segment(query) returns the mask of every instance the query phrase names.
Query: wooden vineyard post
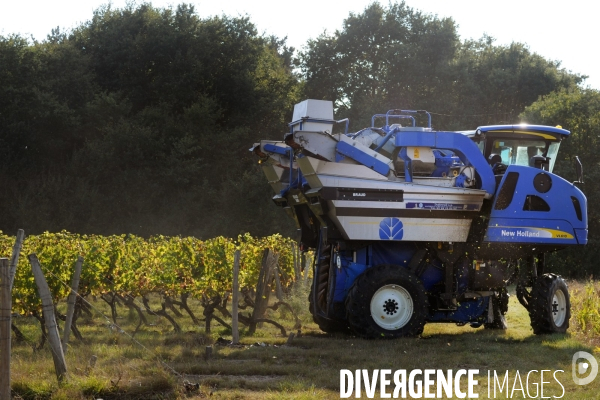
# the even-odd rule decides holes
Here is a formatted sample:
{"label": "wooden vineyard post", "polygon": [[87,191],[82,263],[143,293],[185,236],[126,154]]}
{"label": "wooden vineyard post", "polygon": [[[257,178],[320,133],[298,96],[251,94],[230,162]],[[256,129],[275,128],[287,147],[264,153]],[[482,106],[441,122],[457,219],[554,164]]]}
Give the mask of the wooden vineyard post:
{"label": "wooden vineyard post", "polygon": [[62,345],[64,353],[66,353],[72,324],[74,311],[77,295],[80,277],[83,261],[83,257],[79,256],[77,260],[75,265],[75,269],[71,285],[71,293],[69,294],[68,301],[67,312]]}
{"label": "wooden vineyard post", "polygon": [[238,344],[239,342],[238,310],[239,296],[239,280],[240,258],[240,251],[239,249],[235,251],[234,259],[233,278],[232,309],[232,344]]}
{"label": "wooden vineyard post", "polygon": [[300,279],[300,270],[299,266],[297,246],[293,243],[292,244],[293,262],[295,277],[295,282],[298,282]]}
{"label": "wooden vineyard post", "polygon": [[281,281],[279,262],[279,254],[275,254],[274,263],[275,285],[276,283],[276,296],[279,301],[283,301],[283,291]]}
{"label": "wooden vineyard post", "polygon": [[66,362],[64,356],[54,312],[54,306],[49,288],[36,255],[31,253],[28,257],[31,264],[38,291],[42,302],[44,319],[48,334],[48,341],[51,348],[57,377],[60,384],[66,378],[67,372]]}
{"label": "wooden vineyard post", "polygon": [[5,258],[0,258],[0,399],[11,399],[11,371],[10,367],[11,351],[12,298],[11,293],[19,257],[23,242],[24,236],[24,232],[21,228],[17,234],[15,243],[10,261]]}
{"label": "wooden vineyard post", "polygon": [[12,290],[16,270],[18,263],[19,256],[21,251],[24,239],[24,231],[20,228],[17,233],[16,239],[11,258],[10,263],[9,269],[10,277],[10,286]]}
{"label": "wooden vineyard post", "polygon": [[11,374],[10,368],[11,350],[11,311],[12,307],[11,288],[8,258],[1,258],[0,261],[0,399],[11,399],[11,388],[10,384]]}
{"label": "wooden vineyard post", "polygon": [[251,321],[248,331],[251,335],[255,333],[258,319],[262,319],[266,311],[269,302],[270,284],[272,277],[272,267],[273,265],[271,261],[272,258],[270,249],[265,249],[263,253],[261,268],[257,286],[255,303]]}

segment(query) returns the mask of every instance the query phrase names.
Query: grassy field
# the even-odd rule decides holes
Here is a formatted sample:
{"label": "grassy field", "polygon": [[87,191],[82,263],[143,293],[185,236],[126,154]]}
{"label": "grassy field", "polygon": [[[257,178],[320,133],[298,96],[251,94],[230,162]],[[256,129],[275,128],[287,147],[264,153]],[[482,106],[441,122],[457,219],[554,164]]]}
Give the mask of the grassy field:
{"label": "grassy field", "polygon": [[[503,379],[505,372],[509,371],[509,386],[512,390],[518,370],[525,390],[514,391],[512,398],[527,397],[526,376],[530,370],[538,370],[530,376],[529,395],[534,396],[540,380],[539,370],[564,370],[556,375],[561,385],[548,373],[544,378],[544,396],[568,399],[600,398],[600,377],[586,386],[575,385],[571,377],[571,360],[574,353],[581,350],[592,353],[600,360],[598,310],[600,306],[600,285],[570,283],[573,306],[570,334],[533,336],[526,310],[511,296],[507,320],[510,328],[505,331],[491,331],[447,324],[427,324],[422,338],[385,341],[363,340],[355,337],[323,334],[312,322],[307,312],[306,289],[301,287],[289,300],[301,314],[303,324],[301,336],[288,344],[279,331],[268,326],[261,327],[253,337],[242,334],[241,346],[220,346],[213,343],[221,336],[230,340],[232,333],[215,325],[212,335],[205,335],[202,328],[192,325],[190,318],[176,318],[185,333],[175,334],[168,322],[158,317],[149,317],[154,326],[142,328],[135,336],[136,343],[100,315],[80,321],[80,328],[85,339],[83,343],[73,339],[66,355],[69,372],[69,380],[59,387],[56,380],[50,349],[47,344],[42,350],[34,351],[32,346],[40,339],[39,326],[35,319],[17,318],[15,322],[29,340],[19,343],[14,342],[11,362],[13,397],[19,399],[197,399],[209,397],[224,399],[302,399],[340,398],[340,369],[389,369],[393,370],[434,369],[479,369],[477,392],[480,398],[488,398],[488,371],[495,372]],[[137,324],[137,318],[122,307],[118,325],[126,332],[132,332]],[[279,311],[270,314],[289,329],[293,326],[293,319]],[[105,303],[99,300],[92,303],[97,310],[110,315]],[[205,347],[213,344],[213,357],[205,360]],[[501,395],[497,387],[496,398],[507,398],[506,389]],[[94,367],[89,366],[92,356],[98,357]]]}

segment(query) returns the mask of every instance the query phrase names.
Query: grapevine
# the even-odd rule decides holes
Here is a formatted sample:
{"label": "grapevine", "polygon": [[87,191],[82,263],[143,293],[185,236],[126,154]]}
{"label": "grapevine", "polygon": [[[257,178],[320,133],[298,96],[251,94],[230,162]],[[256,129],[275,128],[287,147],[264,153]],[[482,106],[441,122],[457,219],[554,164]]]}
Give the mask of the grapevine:
{"label": "grapevine", "polygon": [[[154,236],[147,239],[130,234],[109,236],[76,234],[65,231],[55,233],[46,233],[26,237],[17,269],[13,289],[13,312],[25,316],[41,316],[41,304],[33,276],[26,255],[33,253],[37,255],[48,282],[55,304],[67,297],[70,289],[64,284],[70,282],[74,264],[78,256],[82,256],[84,260],[78,292],[83,296],[97,296],[111,304],[114,320],[116,316],[115,302],[119,300],[130,308],[136,308],[140,317],[140,324],[146,321],[141,309],[133,299],[141,298],[147,312],[163,315],[169,306],[175,313],[174,304],[187,312],[196,324],[200,321],[187,306],[188,298],[204,299],[206,303],[216,305],[217,309],[224,310],[220,305],[225,293],[232,291],[232,276],[234,253],[240,249],[240,288],[254,288],[257,284],[264,249],[268,248],[279,255],[278,269],[283,287],[288,287],[293,283],[294,275],[292,240],[278,235],[258,238],[246,233],[235,238],[217,237],[205,240],[189,237]],[[10,257],[15,238],[0,232],[0,255]],[[164,299],[162,310],[150,310],[147,304],[147,295],[158,292]],[[176,331],[178,326],[173,322]]]}

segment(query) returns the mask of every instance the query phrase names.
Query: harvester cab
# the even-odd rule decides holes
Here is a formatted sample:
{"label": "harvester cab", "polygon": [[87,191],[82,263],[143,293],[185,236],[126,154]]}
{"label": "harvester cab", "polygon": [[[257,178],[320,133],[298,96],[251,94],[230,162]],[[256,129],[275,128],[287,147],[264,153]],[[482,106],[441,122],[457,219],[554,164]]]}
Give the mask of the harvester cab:
{"label": "harvester cab", "polygon": [[370,127],[354,132],[348,132],[348,120],[334,120],[332,101],[307,100],[295,106],[293,119],[282,141],[264,140],[252,147],[275,194],[273,199],[296,223],[302,248],[315,250],[314,277],[309,302],[314,321],[326,332],[350,330],[364,337],[394,337],[419,335],[426,322],[451,322],[499,329],[506,328],[504,316],[508,302],[507,284],[517,283],[517,298],[528,309],[534,333],[563,332],[567,329],[570,313],[568,289],[562,278],[545,270],[545,254],[567,246],[587,244],[587,206],[585,196],[575,185],[552,173],[560,142],[571,133],[561,128],[533,125],[483,126],[471,131],[456,132],[434,131],[430,114],[422,110],[393,110],[373,116]]}
{"label": "harvester cab", "polygon": [[465,132],[478,146],[489,163],[494,174],[497,187],[489,216],[489,221],[483,242],[492,243],[530,243],[546,252],[556,250],[563,245],[587,244],[587,208],[585,195],[573,184],[552,173],[561,141],[569,137],[570,132],[559,127],[523,125],[512,125],[486,126],[471,132]]}

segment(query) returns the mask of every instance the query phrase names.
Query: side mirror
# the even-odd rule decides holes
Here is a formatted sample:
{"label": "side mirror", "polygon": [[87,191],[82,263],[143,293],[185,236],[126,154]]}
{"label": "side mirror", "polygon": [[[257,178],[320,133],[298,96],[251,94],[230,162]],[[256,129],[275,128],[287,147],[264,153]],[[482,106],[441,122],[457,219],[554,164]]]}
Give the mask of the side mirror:
{"label": "side mirror", "polygon": [[577,181],[573,182],[574,184],[577,183],[583,184],[583,169],[582,164],[578,156],[575,156],[575,166],[577,178]]}

